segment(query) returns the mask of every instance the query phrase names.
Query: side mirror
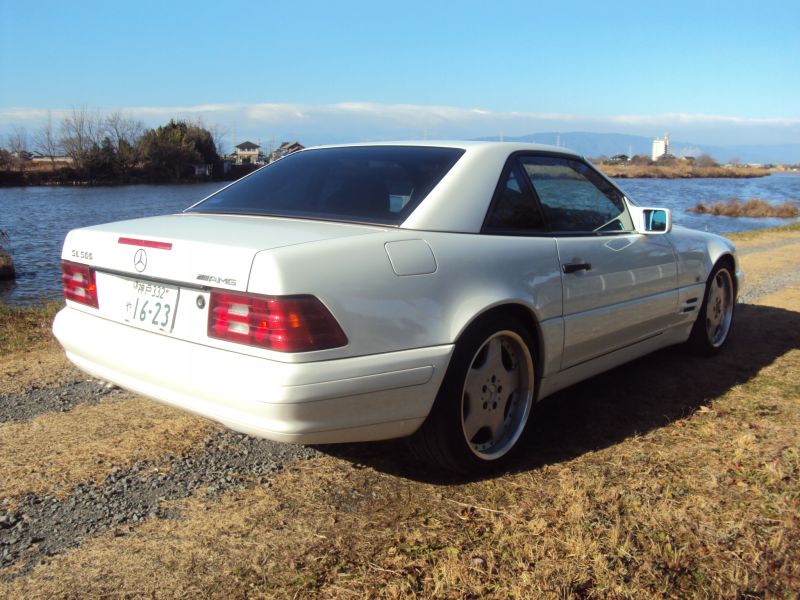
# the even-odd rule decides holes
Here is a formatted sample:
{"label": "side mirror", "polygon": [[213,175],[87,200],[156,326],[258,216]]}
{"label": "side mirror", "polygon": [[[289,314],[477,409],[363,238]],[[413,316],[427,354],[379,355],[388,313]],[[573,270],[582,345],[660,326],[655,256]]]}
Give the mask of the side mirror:
{"label": "side mirror", "polygon": [[628,203],[628,206],[636,231],[643,234],[665,234],[671,232],[672,224],[671,211],[666,208],[638,207]]}

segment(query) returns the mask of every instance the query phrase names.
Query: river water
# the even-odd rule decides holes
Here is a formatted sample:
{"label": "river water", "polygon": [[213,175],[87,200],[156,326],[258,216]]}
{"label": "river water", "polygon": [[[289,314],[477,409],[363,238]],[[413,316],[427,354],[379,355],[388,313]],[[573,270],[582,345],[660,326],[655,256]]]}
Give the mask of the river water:
{"label": "river water", "polygon": [[[23,304],[61,296],[59,260],[62,243],[67,232],[73,228],[131,218],[179,212],[219,188],[220,183],[189,185],[148,185],[101,187],[36,187],[0,188],[0,230],[4,230],[10,238],[10,250],[19,274],[15,282],[0,282],[0,300],[14,304]],[[618,185],[641,205],[666,207],[672,210],[674,223],[698,229],[721,233],[740,231],[785,224],[787,220],[717,217],[695,215],[685,210],[699,202],[708,203],[733,197],[742,199],[761,198],[777,204],[787,200],[800,204],[800,175],[779,174],[755,179],[634,179],[618,180]]]}

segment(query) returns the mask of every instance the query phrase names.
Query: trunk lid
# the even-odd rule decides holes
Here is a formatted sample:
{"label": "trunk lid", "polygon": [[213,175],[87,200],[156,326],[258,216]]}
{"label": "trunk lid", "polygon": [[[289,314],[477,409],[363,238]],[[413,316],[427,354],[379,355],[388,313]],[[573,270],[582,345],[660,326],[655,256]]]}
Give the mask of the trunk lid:
{"label": "trunk lid", "polygon": [[246,291],[253,258],[259,251],[329,239],[373,233],[377,227],[350,224],[267,217],[197,214],[179,214],[123,221],[70,231],[65,241],[62,254],[62,259],[90,265],[98,270],[124,274],[137,278]]}

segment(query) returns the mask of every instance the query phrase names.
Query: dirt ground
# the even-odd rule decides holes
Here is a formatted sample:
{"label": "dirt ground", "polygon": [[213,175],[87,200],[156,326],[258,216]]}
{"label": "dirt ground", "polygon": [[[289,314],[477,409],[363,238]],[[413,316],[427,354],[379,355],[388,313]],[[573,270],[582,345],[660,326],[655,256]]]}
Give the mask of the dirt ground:
{"label": "dirt ground", "polygon": [[538,405],[526,449],[508,472],[483,480],[452,478],[412,461],[403,442],[346,445],[303,451],[226,432],[222,427],[123,392],[82,399],[86,377],[68,365],[56,343],[46,339],[31,348],[0,356],[0,399],[65,397],[65,409],[0,422],[0,598],[176,597],[355,598],[389,597],[496,598],[795,598],[800,586],[800,231],[772,231],[735,236],[746,278],[729,347],[716,358],[698,360],[679,348],[664,350],[564,391]]}

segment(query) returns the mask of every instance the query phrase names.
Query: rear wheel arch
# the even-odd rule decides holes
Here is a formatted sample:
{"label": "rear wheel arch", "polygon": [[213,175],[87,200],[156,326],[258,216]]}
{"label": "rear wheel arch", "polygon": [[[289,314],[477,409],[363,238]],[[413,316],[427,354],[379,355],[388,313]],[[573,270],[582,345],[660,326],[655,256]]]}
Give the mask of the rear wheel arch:
{"label": "rear wheel arch", "polygon": [[536,397],[540,370],[538,357],[539,335],[534,317],[524,306],[511,304],[493,307],[479,314],[465,326],[455,341],[455,349],[433,406],[423,425],[407,440],[410,450],[419,458],[449,470],[470,474],[490,472],[504,465],[521,445]]}
{"label": "rear wheel arch", "polygon": [[530,349],[532,354],[536,371],[537,390],[538,392],[538,382],[545,364],[544,360],[545,350],[542,343],[543,337],[539,324],[539,320],[530,308],[522,304],[510,302],[490,307],[478,314],[468,322],[464,324],[455,340],[455,344],[468,331],[481,321],[492,319],[498,316],[515,318],[523,324],[533,341],[534,346]]}

